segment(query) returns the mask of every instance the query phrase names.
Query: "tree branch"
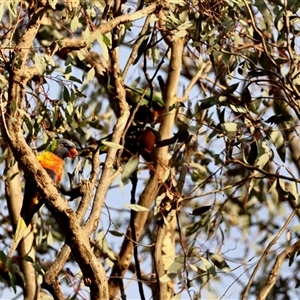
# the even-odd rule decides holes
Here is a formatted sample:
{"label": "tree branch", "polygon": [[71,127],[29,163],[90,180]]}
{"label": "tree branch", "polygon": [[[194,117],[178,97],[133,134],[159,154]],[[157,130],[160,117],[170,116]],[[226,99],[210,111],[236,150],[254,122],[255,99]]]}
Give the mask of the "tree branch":
{"label": "tree branch", "polygon": [[[166,105],[166,110],[167,112],[162,121],[160,130],[161,140],[166,139],[170,137],[175,115],[174,110],[168,113],[168,108],[173,106],[177,99],[177,91],[181,68],[181,61],[184,44],[184,39],[179,39],[173,42],[171,48],[171,56],[169,68],[169,75],[167,80],[166,89],[164,92],[164,98]],[[109,281],[109,287],[110,299],[114,299],[119,291],[120,283],[118,278],[122,278],[129,267],[133,252],[132,232],[130,226],[129,226],[122,244],[118,261],[114,266],[111,273]],[[163,147],[156,149],[156,155],[157,159],[155,163],[155,170],[149,180],[143,192],[140,197],[138,204],[149,209],[157,194],[161,178],[164,176],[168,162],[168,147]],[[137,212],[134,221],[136,233],[136,240],[139,240],[142,230],[147,220],[148,212]]]}
{"label": "tree branch", "polygon": [[285,250],[280,253],[276,259],[274,265],[271,270],[268,278],[267,281],[257,297],[257,300],[263,300],[267,298],[278,277],[280,274],[280,270],[282,266],[282,265],[286,259],[292,256],[298,251],[300,250],[300,240],[297,241],[297,242],[292,245],[288,246]]}
{"label": "tree branch", "polygon": [[246,287],[242,295],[242,300],[246,300],[248,298],[248,294],[252,283],[256,274],[261,266],[264,260],[270,251],[272,247],[278,240],[284,232],[289,224],[292,220],[294,217],[296,213],[296,210],[294,210],[290,215],[280,230],[276,235],[271,241],[266,248],[258,262],[250,277]]}
{"label": "tree branch", "polygon": [[[12,67],[9,71],[10,75],[8,89],[10,97],[8,103],[6,118],[8,131],[6,137],[16,159],[20,165],[28,175],[34,179],[38,187],[42,190],[45,197],[46,205],[60,225],[66,236],[66,241],[71,249],[75,259],[79,265],[83,273],[85,284],[90,287],[91,294],[91,298],[96,299],[108,299],[108,292],[105,272],[102,266],[92,252],[89,242],[89,238],[80,226],[74,211],[68,207],[66,203],[60,196],[50,177],[38,162],[32,151],[26,143],[21,128],[22,121],[20,111],[22,102],[25,96],[25,87],[28,81],[28,76],[24,71],[25,67],[21,69],[16,60]],[[41,9],[34,13],[28,28],[18,42],[15,50],[17,57],[21,57],[21,66],[25,66],[27,55],[39,28],[44,9]]]}
{"label": "tree branch", "polygon": [[[14,160],[12,153],[9,148],[9,153],[7,159],[7,179],[5,183],[5,190],[9,213],[13,221],[12,223],[15,230],[17,222],[20,213],[22,202],[23,197],[20,183],[21,179],[20,173],[16,161],[12,166],[12,160]],[[30,262],[20,259],[21,269],[24,275],[24,279],[27,284],[23,286],[24,290],[24,297],[26,300],[33,299],[37,299],[38,291],[37,282],[37,278],[35,270],[33,266]],[[35,261],[35,251],[32,246],[33,242],[33,232],[31,232],[23,239],[19,245],[18,250],[20,254],[19,256],[22,258],[27,255],[31,257]]]}

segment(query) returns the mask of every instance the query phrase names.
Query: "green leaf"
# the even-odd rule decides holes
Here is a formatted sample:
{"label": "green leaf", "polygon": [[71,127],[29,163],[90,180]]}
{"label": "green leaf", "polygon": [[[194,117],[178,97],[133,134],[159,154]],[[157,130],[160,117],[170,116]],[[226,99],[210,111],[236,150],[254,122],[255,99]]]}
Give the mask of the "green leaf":
{"label": "green leaf", "polygon": [[93,66],[88,72],[87,75],[87,81],[90,82],[94,79],[95,75],[95,70]]}
{"label": "green leaf", "polygon": [[67,66],[72,64],[74,60],[74,56],[73,58],[72,54],[68,54],[67,56],[67,60],[66,58],[64,65]]}
{"label": "green leaf", "polygon": [[283,137],[280,131],[278,130],[271,130],[268,134],[267,136],[270,141],[276,148],[278,154],[282,160],[284,162],[285,162],[286,150],[286,145]]}
{"label": "green leaf", "polygon": [[79,26],[79,19],[77,15],[75,15],[72,19],[71,23],[70,24],[72,33],[73,32],[75,32]]}
{"label": "green leaf", "polygon": [[293,119],[293,118],[290,114],[286,113],[282,114],[279,114],[273,115],[266,120],[267,123],[279,124],[285,122],[292,121]]}
{"label": "green leaf", "polygon": [[221,128],[228,133],[236,132],[240,129],[245,126],[244,123],[238,122],[227,122],[229,123],[225,123],[221,124]]}
{"label": "green leaf", "polygon": [[204,166],[199,163],[192,162],[189,164],[190,168],[196,169],[199,173],[204,175],[205,176],[206,176],[208,171],[206,167],[207,166]]}
{"label": "green leaf", "polygon": [[216,267],[222,270],[226,273],[228,273],[230,272],[230,268],[229,266],[222,256],[215,254],[210,254],[210,258]]}
{"label": "green leaf", "polygon": [[231,104],[230,103],[230,107],[234,112],[238,113],[245,114],[247,113],[247,111],[244,107],[238,106]]}
{"label": "green leaf", "polygon": [[77,55],[79,60],[85,63],[86,59],[86,51],[88,50],[84,49],[79,49],[81,50],[77,51]]}
{"label": "green leaf", "polygon": [[196,266],[193,264],[189,264],[189,266],[194,272],[198,272],[198,270],[197,266]]}
{"label": "green leaf", "polygon": [[[18,13],[18,8],[17,10],[19,3],[18,1],[3,1],[3,3],[8,4],[7,7],[12,15],[15,17],[17,17]],[[2,2],[1,0],[0,2]]]}
{"label": "green leaf", "polygon": [[104,38],[102,34],[98,31],[96,31],[96,38],[102,50],[102,54],[105,60],[108,61],[109,61],[109,54],[107,45],[104,41]]}
{"label": "green leaf", "polygon": [[159,280],[160,282],[165,283],[171,281],[176,277],[176,274],[166,274],[162,276],[159,278]]}
{"label": "green leaf", "polygon": [[281,147],[284,143],[284,139],[280,131],[278,130],[270,130],[272,131],[268,132],[268,136],[271,143],[273,143],[276,148],[277,148]]}
{"label": "green leaf", "polygon": [[94,40],[93,36],[90,31],[88,25],[82,34],[83,37],[87,45],[88,50],[90,47],[91,49],[92,44]]}
{"label": "green leaf", "polygon": [[129,180],[131,176],[137,169],[137,167],[139,163],[139,156],[137,155],[133,156],[132,156],[125,165],[121,175],[121,182],[123,183],[127,183]]}
{"label": "green leaf", "polygon": [[[269,162],[270,158],[270,153],[264,152],[259,158],[256,164],[256,165],[259,169],[263,169],[264,166]],[[256,178],[252,178],[249,187],[249,192],[251,191],[253,187],[257,186],[257,185],[264,176],[262,173],[257,170],[255,170],[253,174],[254,177],[256,177]]]}
{"label": "green leaf", "polygon": [[235,83],[235,84],[228,86],[226,90],[224,91],[223,95],[227,95],[233,93],[238,87],[239,83]]}
{"label": "green leaf", "polygon": [[48,231],[50,232],[48,232],[46,241],[48,246],[52,246],[53,244],[53,236],[51,232],[51,230]]}
{"label": "green leaf", "polygon": [[46,63],[46,64],[51,65],[53,67],[57,66],[56,65],[56,64],[53,58],[50,56],[46,54],[44,55],[44,59]]}
{"label": "green leaf", "polygon": [[8,178],[6,179],[12,181],[15,177],[16,176],[20,173],[18,172],[16,172]]}
{"label": "green leaf", "polygon": [[114,236],[119,237],[120,237],[125,235],[121,232],[114,230],[109,230],[108,232]]}
{"label": "green leaf", "polygon": [[5,264],[6,264],[7,258],[6,254],[1,250],[0,251],[0,261],[1,261]]}
{"label": "green leaf", "polygon": [[70,95],[69,91],[67,87],[64,87],[63,92],[63,97],[64,101],[69,102],[70,100]]}
{"label": "green leaf", "polygon": [[70,65],[68,65],[65,70],[64,74],[66,79],[69,80],[71,76],[72,72],[72,66]]}
{"label": "green leaf", "polygon": [[219,131],[213,130],[208,136],[206,140],[206,143],[209,143],[213,138],[219,134]]}
{"label": "green leaf", "polygon": [[[292,199],[296,202],[297,206],[299,205],[299,201],[298,188],[297,183],[293,181],[290,181],[289,183],[288,194],[289,192],[292,196]],[[285,167],[286,171],[290,174],[292,178],[295,178],[294,173],[287,167]],[[281,179],[283,181],[280,177],[279,181]]]}
{"label": "green leaf", "polygon": [[200,257],[200,258],[202,261],[206,270],[211,274],[214,276],[216,276],[216,273],[215,268],[212,263],[205,258],[204,257]]}
{"label": "green leaf", "polygon": [[201,215],[207,212],[211,207],[211,205],[207,206],[202,206],[193,210],[193,212],[189,215]]}
{"label": "green leaf", "polygon": [[0,20],[2,20],[4,12],[4,8],[6,3],[4,1],[0,1]]}
{"label": "green leaf", "polygon": [[34,59],[35,67],[36,67],[40,75],[43,75],[46,69],[47,65],[43,56],[40,56],[36,53],[35,52]]}
{"label": "green leaf", "polygon": [[105,140],[101,140],[101,143],[111,148],[114,148],[119,150],[125,148],[119,144],[115,143],[116,142],[112,142]]}
{"label": "green leaf", "polygon": [[48,0],[48,2],[52,9],[55,10],[56,9],[56,5],[58,1],[59,0]]}
{"label": "green leaf", "polygon": [[295,289],[297,289],[300,285],[300,281],[297,277],[295,278],[296,282]]}
{"label": "green leaf", "polygon": [[123,206],[132,210],[139,212],[149,211],[149,209],[145,207],[141,206],[137,204],[124,204]]}
{"label": "green leaf", "polygon": [[254,3],[254,4],[260,12],[261,13],[263,18],[262,19],[260,25],[264,31],[265,28],[272,28],[273,19],[270,11],[269,8],[264,0],[255,0]]}
{"label": "green leaf", "polygon": [[149,38],[149,34],[147,34],[143,36],[144,40],[143,41],[138,49],[137,55],[133,63],[134,66],[137,62],[138,62],[141,57],[145,53]]}
{"label": "green leaf", "polygon": [[166,182],[166,181],[170,176],[172,170],[170,169],[172,168],[167,167],[167,169],[166,169],[164,174],[162,178],[162,182],[161,180],[162,183]]}
{"label": "green leaf", "polygon": [[96,243],[101,250],[102,248],[103,253],[105,253],[111,260],[115,260],[116,258],[114,253],[109,246],[105,237],[105,236],[102,231],[100,231],[97,236],[95,240]]}
{"label": "green leaf", "polygon": [[78,79],[78,78],[71,75],[69,79],[71,81],[76,82],[80,84],[82,84],[82,80]]}
{"label": "green leaf", "polygon": [[196,232],[201,228],[202,228],[202,222],[200,221],[198,222],[194,222],[189,226],[187,227],[186,232],[186,236],[189,236]]}
{"label": "green leaf", "polygon": [[270,159],[270,155],[268,153],[264,153],[264,154],[260,156],[258,160],[256,165],[257,165],[258,168],[263,169],[264,166],[268,163]]}
{"label": "green leaf", "polygon": [[205,98],[207,99],[199,100],[200,104],[201,102],[200,109],[206,109],[218,104],[220,104],[219,96],[212,96],[214,97]]}
{"label": "green leaf", "polygon": [[27,255],[23,257],[24,260],[31,263],[34,263],[34,261],[32,257],[28,255]]}
{"label": "green leaf", "polygon": [[183,257],[181,256],[177,257],[176,257],[174,261],[169,267],[167,270],[167,273],[170,274],[177,274],[178,272],[178,271],[182,270],[182,269],[184,266],[184,261],[185,261]]}

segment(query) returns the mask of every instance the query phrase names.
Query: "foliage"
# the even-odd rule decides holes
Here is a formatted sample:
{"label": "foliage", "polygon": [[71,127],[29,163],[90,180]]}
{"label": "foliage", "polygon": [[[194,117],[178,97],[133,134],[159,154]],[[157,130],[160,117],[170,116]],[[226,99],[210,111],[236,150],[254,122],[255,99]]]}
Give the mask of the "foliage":
{"label": "foliage", "polygon": [[[139,293],[141,299],[228,298],[289,299],[299,297],[298,254],[300,247],[298,240],[299,198],[299,103],[300,98],[299,65],[300,4],[296,1],[224,1],[185,1],[127,2],[30,0],[0,2],[1,38],[0,66],[1,112],[1,164],[4,178],[1,187],[2,222],[0,262],[1,285],[8,290],[47,299],[43,291],[47,290],[55,299],[80,298],[115,299],[119,293],[123,299]],[[51,140],[59,137],[67,138],[77,143],[80,157],[67,165],[68,174],[59,190],[68,203],[62,202],[53,185],[42,173],[23,140],[38,152]],[[25,176],[32,176],[46,196],[46,209],[42,209],[34,219],[32,231],[19,247],[18,256],[11,258],[6,257],[21,204],[24,171]],[[127,281],[135,283],[127,289]]]}

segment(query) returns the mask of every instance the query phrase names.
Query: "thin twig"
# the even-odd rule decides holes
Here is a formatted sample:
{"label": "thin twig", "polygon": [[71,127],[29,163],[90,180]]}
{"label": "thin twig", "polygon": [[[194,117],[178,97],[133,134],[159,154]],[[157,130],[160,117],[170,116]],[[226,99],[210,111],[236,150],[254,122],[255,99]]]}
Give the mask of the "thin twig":
{"label": "thin twig", "polygon": [[[141,299],[144,300],[146,299],[144,294],[143,285],[141,281],[142,279],[142,275],[139,261],[137,244],[136,244],[133,249],[134,249],[134,256],[136,271],[137,278],[139,279],[138,284],[139,291]],[[136,204],[135,196],[138,180],[137,175],[137,171],[135,171],[131,176],[132,187],[131,194],[131,204]],[[132,238],[135,243],[137,242],[134,220],[135,220],[135,215],[136,215],[135,211],[131,209],[130,220],[130,224],[132,232]]]}
{"label": "thin twig", "polygon": [[10,140],[11,138],[11,137],[8,130],[4,113],[5,110],[4,105],[2,100],[3,98],[3,93],[1,88],[0,91],[0,107],[2,120],[4,127],[6,133]]}
{"label": "thin twig", "polygon": [[192,89],[201,77],[203,73],[203,70],[206,68],[206,64],[203,64],[202,68],[198,70],[198,71],[190,81],[189,84],[185,90],[183,95],[182,97],[177,99],[177,102],[185,102],[187,100]]}
{"label": "thin twig", "polygon": [[129,59],[128,59],[122,74],[123,78],[125,78],[128,71],[130,67],[135,59],[137,53],[139,49],[139,48],[143,41],[143,37],[146,33],[150,24],[151,14],[149,14],[146,19],[145,21],[142,29],[138,36],[133,48],[130,55]]}

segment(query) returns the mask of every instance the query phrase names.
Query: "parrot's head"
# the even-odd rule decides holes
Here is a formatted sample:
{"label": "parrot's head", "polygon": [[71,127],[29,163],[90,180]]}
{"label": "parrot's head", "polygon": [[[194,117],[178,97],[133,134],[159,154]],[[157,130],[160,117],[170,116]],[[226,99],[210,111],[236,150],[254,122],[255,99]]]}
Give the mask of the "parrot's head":
{"label": "parrot's head", "polygon": [[53,153],[59,157],[63,159],[67,157],[72,158],[76,157],[78,154],[76,147],[73,143],[68,140],[64,139],[59,139],[52,142],[47,149],[49,151]]}

